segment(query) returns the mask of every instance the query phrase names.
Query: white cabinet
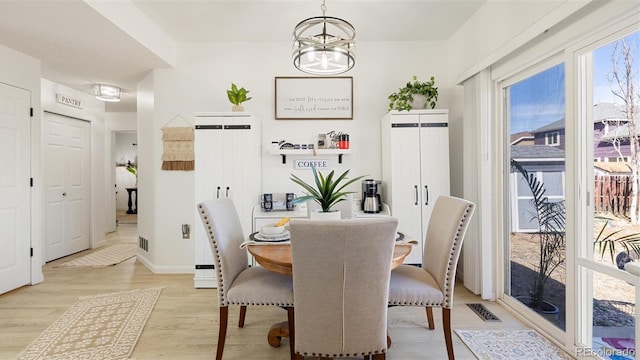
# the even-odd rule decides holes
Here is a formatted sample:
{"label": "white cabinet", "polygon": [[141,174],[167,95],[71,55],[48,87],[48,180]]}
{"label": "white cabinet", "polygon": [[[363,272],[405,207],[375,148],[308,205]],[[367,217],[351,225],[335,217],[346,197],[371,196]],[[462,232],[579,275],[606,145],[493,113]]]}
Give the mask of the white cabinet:
{"label": "white cabinet", "polygon": [[[252,228],[252,211],[259,198],[261,182],[260,131],[260,122],[249,112],[236,112],[232,113],[195,113],[195,203],[216,198],[227,197],[232,198],[242,225],[245,236],[250,235]],[[194,232],[195,264],[195,287],[200,288],[217,287],[217,283],[213,258],[208,239],[196,210],[196,224]]]}
{"label": "white cabinet", "polygon": [[427,226],[435,200],[440,195],[450,195],[449,168],[448,110],[432,110],[391,111],[382,120],[382,163],[383,199],[390,207],[392,216],[399,218],[399,230],[419,241],[419,246],[415,248],[404,262],[415,264],[422,263],[423,244]]}

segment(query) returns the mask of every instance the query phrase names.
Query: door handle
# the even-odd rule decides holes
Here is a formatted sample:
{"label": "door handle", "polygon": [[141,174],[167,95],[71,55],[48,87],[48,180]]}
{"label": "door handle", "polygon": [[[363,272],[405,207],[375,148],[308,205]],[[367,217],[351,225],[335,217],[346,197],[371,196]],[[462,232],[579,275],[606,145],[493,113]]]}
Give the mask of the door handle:
{"label": "door handle", "polygon": [[64,192],[63,191],[62,196],[67,196],[67,194],[68,193]]}
{"label": "door handle", "polygon": [[415,201],[414,205],[418,205],[418,185],[414,185],[415,195]]}
{"label": "door handle", "polygon": [[217,193],[216,198],[220,198],[220,186],[218,186],[217,189]]}
{"label": "door handle", "polygon": [[429,205],[429,194],[428,185],[425,185],[425,196],[426,200],[425,201],[425,205]]}

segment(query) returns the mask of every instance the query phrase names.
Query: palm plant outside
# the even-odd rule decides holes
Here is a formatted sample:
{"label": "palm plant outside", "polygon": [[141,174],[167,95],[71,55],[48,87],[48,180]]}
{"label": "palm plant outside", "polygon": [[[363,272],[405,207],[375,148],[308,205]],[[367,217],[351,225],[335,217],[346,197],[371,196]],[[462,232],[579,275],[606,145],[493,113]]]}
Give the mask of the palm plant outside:
{"label": "palm plant outside", "polygon": [[565,210],[564,201],[556,202],[551,202],[545,194],[546,190],[543,183],[533,174],[529,174],[517,161],[512,159],[510,164],[521,173],[533,195],[532,202],[536,211],[532,214],[533,219],[537,221],[538,225],[538,231],[532,235],[538,239],[540,254],[537,265],[535,264],[536,272],[532,280],[531,294],[533,301],[530,306],[535,309],[541,310],[543,307],[545,284],[554,271],[565,264],[565,248],[566,244],[565,219]]}

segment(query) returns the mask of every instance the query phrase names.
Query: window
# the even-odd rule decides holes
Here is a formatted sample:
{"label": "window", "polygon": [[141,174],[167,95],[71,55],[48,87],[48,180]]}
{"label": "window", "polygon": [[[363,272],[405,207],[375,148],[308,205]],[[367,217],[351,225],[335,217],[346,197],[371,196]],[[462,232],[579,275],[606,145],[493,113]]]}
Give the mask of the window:
{"label": "window", "polygon": [[556,132],[547,133],[545,137],[545,144],[551,146],[559,146],[559,133],[558,131],[554,131]]}

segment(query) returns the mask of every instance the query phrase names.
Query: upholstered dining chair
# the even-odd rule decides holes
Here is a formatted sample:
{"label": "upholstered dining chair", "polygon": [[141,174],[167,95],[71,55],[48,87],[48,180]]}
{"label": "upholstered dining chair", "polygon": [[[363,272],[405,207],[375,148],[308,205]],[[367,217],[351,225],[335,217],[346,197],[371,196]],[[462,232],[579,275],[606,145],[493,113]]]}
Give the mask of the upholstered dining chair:
{"label": "upholstered dining chair", "polygon": [[[235,206],[230,198],[222,198],[203,202],[198,204],[198,209],[212,249],[218,281],[219,331],[216,360],[222,360],[226,335],[229,305],[239,305],[244,309],[248,306],[260,305],[281,307],[287,309],[289,321],[293,321],[293,285],[291,277],[274,273],[261,267],[248,267],[246,250],[239,247],[245,239]],[[244,314],[241,313],[240,328],[244,325]],[[291,355],[293,358],[293,340],[290,344]]]}
{"label": "upholstered dining chair", "polygon": [[448,356],[450,360],[455,359],[454,355],[450,322],[457,265],[464,237],[475,208],[474,204],[466,200],[449,196],[438,196],[429,221],[424,246],[422,268],[409,265],[402,265],[392,271],[389,294],[389,306],[420,306],[426,308],[427,318],[429,329],[435,329],[434,325],[432,307],[441,307],[443,316],[443,328]]}
{"label": "upholstered dining chair", "polygon": [[381,218],[338,220],[322,220],[292,219],[290,223],[295,308],[293,325],[289,330],[290,334],[295,333],[295,359],[302,359],[306,356],[323,357],[359,357],[384,359],[387,348],[387,309],[389,280],[398,222],[394,217]]}

